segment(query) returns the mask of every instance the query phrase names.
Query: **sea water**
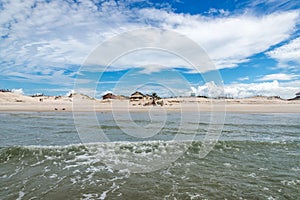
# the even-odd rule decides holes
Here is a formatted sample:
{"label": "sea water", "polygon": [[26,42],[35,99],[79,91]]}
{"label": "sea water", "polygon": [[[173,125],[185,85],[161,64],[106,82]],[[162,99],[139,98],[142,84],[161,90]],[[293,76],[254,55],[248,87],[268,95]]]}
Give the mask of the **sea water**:
{"label": "sea water", "polygon": [[[300,193],[300,114],[239,114],[227,113],[221,133],[210,152],[205,156],[199,156],[205,137],[208,133],[211,117],[209,113],[201,113],[197,128],[193,140],[181,141],[173,140],[177,134],[190,136],[190,124],[181,125],[180,120],[183,114],[175,112],[168,113],[162,127],[160,122],[142,113],[132,113],[130,121],[118,124],[111,113],[97,113],[96,118],[99,123],[90,125],[86,130],[86,134],[100,130],[110,142],[96,141],[89,143],[82,142],[84,132],[78,133],[74,122],[73,113],[37,112],[0,113],[0,199],[299,199]],[[123,130],[134,130],[133,124],[155,130],[155,134],[144,137],[138,137]],[[143,171],[136,172],[134,166],[134,158],[149,158]],[[158,159],[163,165],[155,169],[146,171],[146,167],[150,165],[152,157]],[[82,113],[83,116],[94,118],[92,113]],[[175,160],[166,159],[179,152]],[[122,161],[131,161],[127,165]],[[156,123],[159,131],[155,129]]]}

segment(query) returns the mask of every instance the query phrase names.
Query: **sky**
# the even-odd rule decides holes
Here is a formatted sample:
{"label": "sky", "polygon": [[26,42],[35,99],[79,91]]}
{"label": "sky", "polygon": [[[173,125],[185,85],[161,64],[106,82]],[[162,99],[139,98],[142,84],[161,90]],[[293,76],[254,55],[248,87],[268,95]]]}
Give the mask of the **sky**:
{"label": "sky", "polygon": [[[13,0],[0,0],[0,88],[5,88],[28,95],[42,93],[48,95],[65,95],[72,91],[85,93],[92,96],[99,97],[109,91],[124,95],[129,95],[137,90],[147,93],[155,92],[162,96],[184,96],[192,94],[212,96],[219,95],[215,88],[223,87],[222,94],[231,97],[249,97],[255,95],[280,96],[284,98],[293,98],[300,88],[300,2],[296,0],[279,1],[275,0],[188,0],[171,0],[162,2],[154,0],[109,1],[101,0]],[[190,63],[183,55],[188,55],[189,51],[182,51],[182,55],[174,54],[171,48],[184,49],[188,42],[181,42],[179,38],[186,38],[181,41],[191,41],[198,45],[200,51],[194,51],[189,53],[208,57],[215,69],[210,69],[200,66],[201,70]],[[134,44],[142,46],[133,51],[118,55],[107,66],[99,61],[106,53],[115,55],[118,50]],[[143,29],[146,37],[124,38],[124,34],[131,32],[135,33]],[[157,46],[162,45],[164,49],[152,48],[143,48],[142,44],[150,38]],[[97,55],[97,49],[106,45],[111,45],[113,41],[119,41],[114,47]],[[164,30],[154,37],[149,29]],[[89,63],[93,59],[98,59],[99,63]],[[163,33],[174,33],[166,37]]]}

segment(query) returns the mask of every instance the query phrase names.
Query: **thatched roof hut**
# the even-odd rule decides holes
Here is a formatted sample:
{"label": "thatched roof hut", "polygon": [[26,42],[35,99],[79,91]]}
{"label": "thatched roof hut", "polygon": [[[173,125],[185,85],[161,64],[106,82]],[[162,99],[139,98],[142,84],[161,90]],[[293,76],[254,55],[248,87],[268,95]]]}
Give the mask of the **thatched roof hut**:
{"label": "thatched roof hut", "polygon": [[119,98],[115,95],[111,93],[108,93],[102,96],[103,100],[108,99],[117,99]]}
{"label": "thatched roof hut", "polygon": [[291,99],[287,99],[290,101],[295,100],[300,100],[300,92],[299,92],[295,94],[297,96]]}
{"label": "thatched roof hut", "polygon": [[130,100],[132,101],[136,101],[141,100],[145,98],[145,95],[140,92],[137,91],[135,92],[132,94],[131,93]]}

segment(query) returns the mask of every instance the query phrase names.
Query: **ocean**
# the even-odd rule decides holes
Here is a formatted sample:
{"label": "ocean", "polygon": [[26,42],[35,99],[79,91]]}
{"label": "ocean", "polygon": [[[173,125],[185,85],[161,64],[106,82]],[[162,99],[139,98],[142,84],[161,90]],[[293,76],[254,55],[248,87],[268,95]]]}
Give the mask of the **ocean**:
{"label": "ocean", "polygon": [[[218,126],[221,130],[216,133],[210,129],[211,121],[211,113],[201,113],[197,122],[192,121],[197,117],[197,113],[190,113],[186,124],[181,121],[182,113],[176,112],[167,113],[164,118],[150,116],[146,113],[132,113],[130,118],[124,118],[108,113],[81,113],[84,120],[75,122],[87,125],[83,127],[75,126],[73,114],[69,112],[2,112],[0,116],[0,199],[138,199],[291,199],[300,199],[300,114],[244,114],[226,113],[224,125]],[[93,135],[101,132],[104,137],[93,140]],[[98,124],[88,123],[97,118]],[[203,149],[209,145],[208,152]]]}

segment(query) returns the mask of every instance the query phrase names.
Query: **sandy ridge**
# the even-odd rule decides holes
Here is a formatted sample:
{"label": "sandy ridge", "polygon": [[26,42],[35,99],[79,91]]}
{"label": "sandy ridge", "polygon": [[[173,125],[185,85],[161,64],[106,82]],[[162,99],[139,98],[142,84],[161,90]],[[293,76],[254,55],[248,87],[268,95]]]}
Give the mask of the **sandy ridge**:
{"label": "sandy ridge", "polygon": [[290,101],[281,99],[264,97],[257,97],[241,99],[211,99],[191,97],[177,98],[171,98],[163,99],[164,105],[162,106],[143,106],[144,102],[132,102],[128,100],[99,100],[83,95],[73,95],[73,97],[59,97],[51,96],[31,97],[9,92],[0,92],[0,111],[5,112],[16,111],[35,111],[40,112],[47,111],[62,112],[79,111],[81,112],[86,111],[109,112],[113,111],[124,112],[130,111],[135,112],[139,112],[148,111],[154,108],[158,111],[164,109],[165,111],[196,112],[194,111],[203,112],[226,112],[253,113],[300,113],[300,100]]}

